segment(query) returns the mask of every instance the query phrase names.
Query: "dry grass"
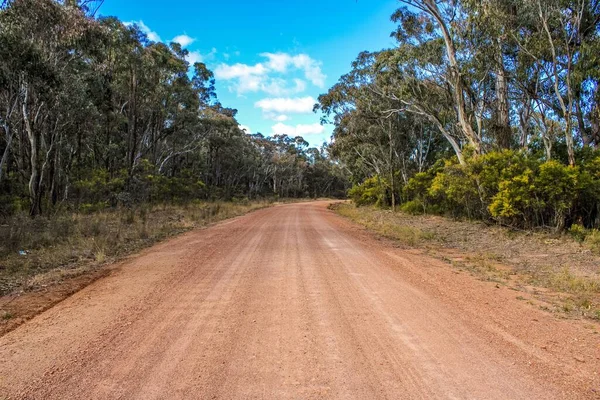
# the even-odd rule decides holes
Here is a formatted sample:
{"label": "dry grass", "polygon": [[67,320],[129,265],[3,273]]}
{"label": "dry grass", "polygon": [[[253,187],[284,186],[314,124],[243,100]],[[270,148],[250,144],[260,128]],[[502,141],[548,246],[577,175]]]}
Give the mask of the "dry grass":
{"label": "dry grass", "polygon": [[460,221],[434,216],[417,216],[365,207],[359,208],[347,203],[332,207],[337,213],[350,219],[383,236],[397,240],[404,245],[422,248],[430,255],[448,262],[456,268],[467,271],[479,278],[510,287],[542,302],[542,308],[554,311],[560,311],[562,315],[579,316],[600,320],[600,234],[589,233],[582,244],[568,235],[558,236],[544,232],[521,232],[495,226],[487,226],[480,222]]}
{"label": "dry grass", "polygon": [[427,232],[420,229],[408,226],[396,224],[388,218],[385,212],[369,212],[375,210],[366,208],[357,208],[348,204],[337,203],[331,206],[339,214],[352,220],[372,230],[385,237],[396,240],[407,246],[415,246],[425,241],[433,239],[434,235],[432,232]]}
{"label": "dry grass", "polygon": [[594,230],[590,232],[589,232],[585,238],[584,243],[587,246],[596,254],[600,254],[600,230]]}
{"label": "dry grass", "polygon": [[131,210],[127,209],[106,211],[90,214],[66,214],[50,217],[41,217],[33,220],[24,215],[15,216],[0,227],[0,296],[18,291],[38,288],[60,281],[66,278],[81,275],[100,266],[174,235],[268,206],[269,202],[197,202],[184,206],[164,205]]}

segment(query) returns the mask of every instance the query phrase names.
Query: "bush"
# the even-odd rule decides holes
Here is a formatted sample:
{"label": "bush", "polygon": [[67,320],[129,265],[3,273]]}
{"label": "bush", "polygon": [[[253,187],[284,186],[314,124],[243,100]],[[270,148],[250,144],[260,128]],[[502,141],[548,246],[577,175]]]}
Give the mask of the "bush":
{"label": "bush", "polygon": [[424,205],[428,204],[430,199],[429,194],[429,189],[436,174],[429,171],[415,174],[412,178],[410,178],[404,187],[402,191],[403,197],[406,201],[418,201]]}
{"label": "bush", "polygon": [[427,209],[425,205],[421,200],[417,199],[413,200],[411,200],[404,203],[400,206],[400,210],[409,214],[415,215],[419,215],[427,213]]}
{"label": "bush", "polygon": [[582,162],[579,166],[580,170],[578,185],[580,193],[575,201],[572,215],[577,218],[580,218],[580,222],[587,228],[600,227],[600,154],[595,157],[590,157],[586,162]]}
{"label": "bush", "polygon": [[448,161],[443,171],[438,173],[433,180],[428,192],[429,196],[442,206],[443,210],[456,217],[465,216],[469,218],[477,217],[481,215],[481,211],[479,195],[477,183],[469,168]]}
{"label": "bush", "polygon": [[527,224],[530,217],[528,211],[532,206],[532,184],[533,170],[527,169],[523,173],[509,179],[505,179],[499,182],[498,193],[491,199],[491,203],[488,208],[492,217],[510,223],[518,223],[519,218]]}
{"label": "bush", "polygon": [[588,232],[586,230],[582,225],[577,224],[573,224],[570,228],[569,230],[569,234],[577,241],[581,243],[585,241]]}
{"label": "bush", "polygon": [[[415,174],[403,188],[401,210],[412,214],[425,213],[443,213],[458,217],[490,219],[514,226],[529,228],[540,226],[554,226],[558,231],[576,223],[587,229],[600,227],[600,153],[588,151],[578,166],[572,167],[555,160],[545,161],[539,158],[529,157],[523,152],[506,150],[479,156],[468,155],[466,165],[460,165],[455,158],[438,163],[428,171]],[[367,191],[355,189],[356,202],[373,202],[375,198],[369,198]]]}
{"label": "bush", "polygon": [[569,216],[580,190],[578,186],[579,168],[566,166],[554,160],[550,160],[540,166],[539,171],[534,180],[534,196],[536,200],[536,206],[542,218],[542,224],[550,223],[560,229],[564,228],[567,216]]}
{"label": "bush", "polygon": [[528,159],[526,153],[509,150],[505,150],[500,152],[493,152],[477,157],[469,159],[468,167],[477,180],[481,199],[485,203],[490,204],[493,198],[497,195],[500,190],[500,183],[523,174],[529,169],[535,168],[536,162]]}
{"label": "bush", "polygon": [[365,180],[362,184],[353,186],[348,193],[349,196],[357,206],[374,205],[379,206],[383,206],[387,204],[386,189],[387,185],[385,180],[378,176],[374,176]]}

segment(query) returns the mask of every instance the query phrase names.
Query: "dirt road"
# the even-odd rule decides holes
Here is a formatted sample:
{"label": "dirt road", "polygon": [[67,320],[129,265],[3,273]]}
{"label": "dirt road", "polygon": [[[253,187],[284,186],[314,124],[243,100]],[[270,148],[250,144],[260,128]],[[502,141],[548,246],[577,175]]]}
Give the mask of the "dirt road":
{"label": "dirt road", "polygon": [[111,275],[95,283],[0,339],[0,398],[61,399],[284,399],[358,398],[363,399],[587,399],[600,397],[600,339],[597,326],[588,322],[562,320],[516,299],[518,293],[490,282],[482,282],[415,251],[398,249],[374,238],[327,210],[324,202],[275,206],[203,230],[192,232],[149,249],[115,269]]}

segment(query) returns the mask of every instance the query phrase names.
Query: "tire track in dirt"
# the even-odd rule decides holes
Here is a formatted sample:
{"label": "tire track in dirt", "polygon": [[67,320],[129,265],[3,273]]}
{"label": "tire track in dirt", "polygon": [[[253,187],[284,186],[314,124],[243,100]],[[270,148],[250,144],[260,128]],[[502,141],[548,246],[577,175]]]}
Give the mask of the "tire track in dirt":
{"label": "tire track in dirt", "polygon": [[126,399],[253,398],[468,399],[586,399],[599,397],[600,341],[579,321],[562,321],[516,300],[513,294],[452,270],[449,266],[428,257],[393,248],[388,242],[380,241],[327,210],[325,202],[278,205],[202,230],[191,232],[147,250],[123,264],[108,277],[98,281],[0,339],[0,398],[49,399]]}

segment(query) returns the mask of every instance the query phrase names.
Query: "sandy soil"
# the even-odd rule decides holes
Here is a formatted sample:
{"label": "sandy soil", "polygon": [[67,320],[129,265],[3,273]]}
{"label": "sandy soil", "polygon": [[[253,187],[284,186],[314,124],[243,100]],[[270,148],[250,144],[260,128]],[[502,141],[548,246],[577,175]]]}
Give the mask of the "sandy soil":
{"label": "sandy soil", "polygon": [[53,399],[327,398],[402,399],[600,399],[600,337],[597,323],[559,319],[515,299],[515,291],[459,273],[441,261],[385,244],[326,209],[327,201],[276,206],[202,230],[191,232],[147,250],[99,280],[6,335],[0,338],[0,398]]}

